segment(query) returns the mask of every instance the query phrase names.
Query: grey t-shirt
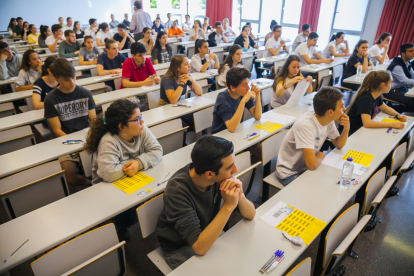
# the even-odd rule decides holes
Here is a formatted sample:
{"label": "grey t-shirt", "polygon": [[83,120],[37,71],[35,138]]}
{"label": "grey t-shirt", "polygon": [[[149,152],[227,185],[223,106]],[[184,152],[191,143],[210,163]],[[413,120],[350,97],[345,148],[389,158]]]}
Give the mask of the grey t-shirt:
{"label": "grey t-shirt", "polygon": [[279,151],[276,168],[276,174],[281,179],[285,179],[292,175],[304,172],[308,169],[305,160],[302,149],[314,149],[315,154],[319,152],[326,138],[335,139],[340,136],[334,122],[332,122],[326,126],[322,126],[317,119],[314,111],[309,111],[299,118],[293,126],[288,132],[283,140]]}
{"label": "grey t-shirt", "polygon": [[95,46],[93,46],[92,51],[88,51],[85,46],[80,49],[79,56],[82,56],[85,62],[86,61],[92,61],[98,58],[99,53],[100,53],[98,48]]}
{"label": "grey t-shirt", "polygon": [[[177,89],[178,85],[177,81],[173,78],[169,76],[166,76],[162,78],[160,86],[160,98],[165,101],[169,103],[170,103],[165,91],[168,90],[173,90],[175,91]],[[190,81],[186,81],[188,82],[183,86],[182,95],[185,95],[187,91],[187,85],[191,85],[191,83]]]}

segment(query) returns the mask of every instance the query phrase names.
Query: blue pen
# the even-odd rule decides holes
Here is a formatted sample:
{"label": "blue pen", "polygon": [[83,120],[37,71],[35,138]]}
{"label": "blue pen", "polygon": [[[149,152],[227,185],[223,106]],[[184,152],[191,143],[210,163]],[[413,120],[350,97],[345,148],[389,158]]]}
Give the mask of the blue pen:
{"label": "blue pen", "polygon": [[274,258],[273,259],[263,271],[263,273],[267,271],[278,259],[279,261],[279,258],[282,258],[284,254],[284,251],[280,251],[279,254],[279,255]]}
{"label": "blue pen", "polygon": [[[351,181],[355,181],[357,179],[351,179]],[[338,181],[337,184],[340,184],[340,181]]]}
{"label": "blue pen", "polygon": [[170,173],[169,171],[160,181],[160,182],[156,185],[159,186],[163,183],[169,180],[169,179],[164,180]]}
{"label": "blue pen", "polygon": [[280,255],[281,251],[279,250],[277,250],[272,256],[265,264],[261,269],[259,272],[262,272],[260,273],[264,272],[264,269],[271,263],[273,259]]}
{"label": "blue pen", "polygon": [[389,128],[387,131],[388,134],[390,132],[392,128]]}
{"label": "blue pen", "polygon": [[186,107],[190,108],[191,106],[184,105],[178,104],[172,106],[175,107]]}
{"label": "blue pen", "polygon": [[256,135],[257,135],[257,133],[253,133],[249,135],[244,139],[247,139]]}

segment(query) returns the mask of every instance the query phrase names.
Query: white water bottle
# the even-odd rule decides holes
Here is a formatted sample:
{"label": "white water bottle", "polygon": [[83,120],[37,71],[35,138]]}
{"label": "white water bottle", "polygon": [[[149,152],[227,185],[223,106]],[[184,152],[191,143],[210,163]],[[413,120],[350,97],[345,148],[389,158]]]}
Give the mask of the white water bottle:
{"label": "white water bottle", "polygon": [[357,68],[357,78],[361,78],[362,70],[362,66],[360,63]]}
{"label": "white water bottle", "polygon": [[340,186],[343,189],[349,189],[352,179],[352,178],[354,167],[353,162],[352,164],[353,159],[350,157],[348,157],[346,162],[344,163],[341,177]]}

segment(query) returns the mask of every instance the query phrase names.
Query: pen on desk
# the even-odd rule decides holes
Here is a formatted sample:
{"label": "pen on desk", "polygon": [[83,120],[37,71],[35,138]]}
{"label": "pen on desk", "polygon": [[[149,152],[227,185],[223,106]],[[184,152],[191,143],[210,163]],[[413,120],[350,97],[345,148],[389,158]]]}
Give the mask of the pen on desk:
{"label": "pen on desk", "polygon": [[269,268],[268,268],[266,272],[269,273],[276,268],[279,263],[283,260],[285,256],[283,255]]}
{"label": "pen on desk", "polygon": [[171,173],[169,171],[160,181],[157,185],[158,186],[162,185],[161,184],[165,182],[166,181],[164,181],[166,177]]}
{"label": "pen on desk", "polygon": [[390,132],[392,128],[389,128],[387,131],[388,134]]}
{"label": "pen on desk", "polygon": [[176,104],[177,105],[173,105],[173,107],[185,107],[190,108],[191,106],[184,105]]}
{"label": "pen on desk", "polygon": [[[351,179],[351,181],[355,181],[357,179]],[[337,184],[340,184],[340,181],[338,181]]]}
{"label": "pen on desk", "polygon": [[263,271],[263,274],[278,260],[282,257],[283,257],[284,253],[284,251],[280,251],[279,255],[274,258],[273,259]]}
{"label": "pen on desk", "polygon": [[244,139],[248,139],[253,136],[257,135],[257,133],[253,133],[249,135],[246,135],[248,136]]}
{"label": "pen on desk", "polygon": [[15,253],[29,241],[29,239],[27,239],[24,243],[17,248],[10,256],[8,259],[4,260],[4,263],[6,263]]}
{"label": "pen on desk", "polygon": [[280,250],[277,250],[265,264],[266,265],[263,265],[259,272],[263,273],[262,272],[264,268],[265,269],[271,262],[274,258],[280,254]]}

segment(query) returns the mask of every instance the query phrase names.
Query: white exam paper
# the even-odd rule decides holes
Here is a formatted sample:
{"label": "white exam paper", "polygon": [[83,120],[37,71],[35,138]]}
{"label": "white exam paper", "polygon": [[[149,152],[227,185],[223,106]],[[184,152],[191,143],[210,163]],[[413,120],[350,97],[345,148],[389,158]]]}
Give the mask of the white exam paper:
{"label": "white exam paper", "polygon": [[305,81],[298,82],[292,94],[286,104],[290,104],[295,105],[299,104],[299,103],[303,97],[306,92],[307,87],[308,88],[309,84],[310,83],[304,80]]}
{"label": "white exam paper", "polygon": [[[342,159],[343,157],[343,155],[338,154],[332,151],[327,155],[326,155],[322,161],[322,164],[342,170],[345,162],[346,161]],[[362,165],[355,163],[353,163],[354,167],[354,169],[353,173],[356,175],[360,176],[362,175],[364,171],[361,170]]]}
{"label": "white exam paper", "polygon": [[[273,226],[274,227],[275,227],[284,219],[291,213],[285,212],[284,208],[288,205],[287,204],[282,202],[278,202],[275,206],[273,206],[270,210],[260,217],[260,219]],[[292,209],[290,212],[293,211]]]}

